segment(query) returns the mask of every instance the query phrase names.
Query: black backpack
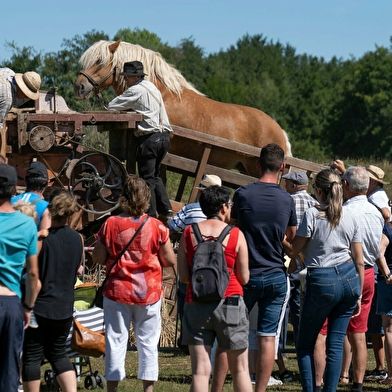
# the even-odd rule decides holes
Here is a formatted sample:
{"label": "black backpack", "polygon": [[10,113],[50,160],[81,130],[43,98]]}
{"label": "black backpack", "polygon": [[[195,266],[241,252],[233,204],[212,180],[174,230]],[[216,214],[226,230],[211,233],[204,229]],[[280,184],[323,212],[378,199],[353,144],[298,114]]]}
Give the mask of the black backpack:
{"label": "black backpack", "polygon": [[206,303],[219,301],[223,298],[230,279],[230,275],[228,271],[222,243],[233,227],[228,224],[216,240],[208,241],[204,241],[202,237],[197,223],[193,223],[192,228],[195,236],[198,243],[193,258],[191,270],[191,281],[193,300],[196,302],[201,302]]}

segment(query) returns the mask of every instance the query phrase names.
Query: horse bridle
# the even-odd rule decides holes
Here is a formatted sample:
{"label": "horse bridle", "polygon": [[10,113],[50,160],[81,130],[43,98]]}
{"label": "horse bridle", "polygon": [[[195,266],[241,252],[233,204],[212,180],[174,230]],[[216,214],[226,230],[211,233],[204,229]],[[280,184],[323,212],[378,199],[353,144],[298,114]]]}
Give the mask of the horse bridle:
{"label": "horse bridle", "polygon": [[87,79],[93,87],[93,91],[95,95],[97,95],[98,98],[101,104],[101,106],[107,110],[107,108],[104,103],[102,95],[99,88],[105,81],[113,75],[115,74],[115,68],[116,67],[112,68],[110,72],[98,82],[97,82],[84,70],[82,70],[78,73],[86,77]]}

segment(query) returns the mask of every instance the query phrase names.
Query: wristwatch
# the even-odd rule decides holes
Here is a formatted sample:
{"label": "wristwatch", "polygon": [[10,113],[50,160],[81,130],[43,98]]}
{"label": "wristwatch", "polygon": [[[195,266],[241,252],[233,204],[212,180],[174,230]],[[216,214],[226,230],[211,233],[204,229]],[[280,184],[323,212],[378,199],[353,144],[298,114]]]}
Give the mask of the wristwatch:
{"label": "wristwatch", "polygon": [[389,279],[392,275],[392,274],[390,271],[388,274],[384,276],[385,279]]}
{"label": "wristwatch", "polygon": [[27,305],[23,302],[23,307],[29,311],[32,311],[34,307],[34,306],[31,307]]}

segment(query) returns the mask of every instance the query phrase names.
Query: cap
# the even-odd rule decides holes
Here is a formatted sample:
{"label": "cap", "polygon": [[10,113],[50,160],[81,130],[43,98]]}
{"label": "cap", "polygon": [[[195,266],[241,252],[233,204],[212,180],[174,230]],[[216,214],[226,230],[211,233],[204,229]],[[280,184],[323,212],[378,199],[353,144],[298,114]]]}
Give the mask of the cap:
{"label": "cap", "polygon": [[17,181],[17,174],[16,170],[13,166],[6,164],[0,164],[0,178],[4,179],[4,182],[0,185],[3,187],[14,185],[16,185]]}
{"label": "cap", "polygon": [[202,190],[210,186],[216,185],[217,186],[222,186],[222,182],[220,178],[216,175],[211,175],[205,174],[207,175],[204,175],[198,187],[195,188],[198,189]]}
{"label": "cap", "polygon": [[34,162],[32,162],[29,167],[28,167],[26,176],[33,177],[49,178],[48,177],[48,172],[46,166],[40,162],[36,161]]}
{"label": "cap", "polygon": [[282,178],[289,180],[298,185],[307,185],[308,183],[308,177],[305,172],[299,171],[293,171],[282,176]]}
{"label": "cap", "polygon": [[385,174],[384,171],[380,168],[379,167],[372,165],[370,165],[366,167],[366,169],[369,175],[369,177],[377,182],[378,182],[386,185],[390,183],[383,180]]}

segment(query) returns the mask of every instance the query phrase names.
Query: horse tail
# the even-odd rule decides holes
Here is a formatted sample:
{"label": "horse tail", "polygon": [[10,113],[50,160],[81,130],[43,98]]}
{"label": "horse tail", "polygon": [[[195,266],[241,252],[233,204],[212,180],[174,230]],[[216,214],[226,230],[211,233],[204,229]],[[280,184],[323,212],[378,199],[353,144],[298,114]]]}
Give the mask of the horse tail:
{"label": "horse tail", "polygon": [[286,146],[286,156],[288,156],[292,157],[291,144],[288,137],[288,134],[282,129],[284,135]]}

